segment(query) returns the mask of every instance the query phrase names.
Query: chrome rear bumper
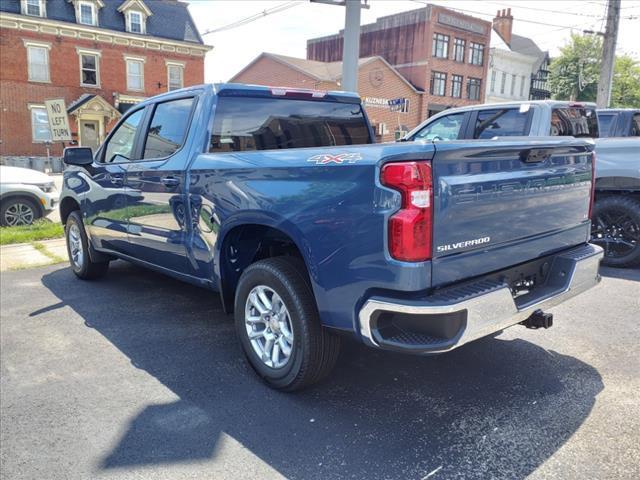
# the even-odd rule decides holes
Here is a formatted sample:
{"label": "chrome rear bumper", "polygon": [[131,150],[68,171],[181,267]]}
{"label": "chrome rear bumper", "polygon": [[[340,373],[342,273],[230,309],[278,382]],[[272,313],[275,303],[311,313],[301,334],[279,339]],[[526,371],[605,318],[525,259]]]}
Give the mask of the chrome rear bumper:
{"label": "chrome rear bumper", "polygon": [[[364,342],[374,347],[418,353],[439,353],[448,351],[526,320],[534,311],[555,306],[595,286],[601,280],[598,271],[603,252],[599,246],[588,244],[551,256],[551,266],[544,286],[523,297],[514,298],[508,285],[492,277],[478,280],[470,284],[448,288],[423,299],[406,301],[379,297],[372,297],[365,302],[359,313],[359,326]],[[402,316],[414,325],[428,325],[432,321],[438,334],[427,334],[396,327],[392,336],[386,337],[378,327],[382,319],[388,319],[394,316]]]}

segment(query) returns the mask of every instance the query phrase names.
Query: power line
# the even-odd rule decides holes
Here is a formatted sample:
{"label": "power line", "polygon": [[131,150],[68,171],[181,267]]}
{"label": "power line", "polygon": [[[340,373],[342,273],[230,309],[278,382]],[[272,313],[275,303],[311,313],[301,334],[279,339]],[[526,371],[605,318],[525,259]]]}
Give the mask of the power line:
{"label": "power line", "polygon": [[265,17],[266,16],[271,14],[278,13],[296,6],[301,3],[297,1],[289,1],[282,4],[269,8],[245,18],[233,22],[224,26],[208,30],[201,34],[202,36],[228,30],[242,26]]}
{"label": "power line", "polygon": [[[465,13],[470,13],[487,17],[494,18],[494,15],[476,11],[463,9],[460,8],[447,6],[446,8],[457,11]],[[518,19],[519,22],[524,22],[534,24],[554,27],[567,28],[572,28],[561,25],[535,21],[531,20]],[[419,0],[411,0],[420,4],[426,5],[430,4],[428,2]]]}
{"label": "power line", "polygon": [[572,12],[563,10],[553,10],[534,7],[528,7],[516,4],[511,5],[503,3],[495,2],[485,2],[490,3],[496,5],[517,9],[522,9],[562,14],[568,15],[572,15],[586,17],[600,18],[600,15],[595,15],[576,12]]}

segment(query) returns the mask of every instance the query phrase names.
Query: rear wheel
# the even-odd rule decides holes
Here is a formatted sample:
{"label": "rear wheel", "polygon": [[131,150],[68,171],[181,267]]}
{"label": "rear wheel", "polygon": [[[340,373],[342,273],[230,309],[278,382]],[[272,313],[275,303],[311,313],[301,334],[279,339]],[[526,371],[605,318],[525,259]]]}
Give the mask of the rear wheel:
{"label": "rear wheel", "polygon": [[105,261],[97,262],[92,260],[89,253],[89,244],[80,213],[79,211],[73,211],[68,217],[65,227],[66,241],[70,265],[75,275],[79,278],[87,280],[101,277],[105,275],[108,269],[109,261]]}
{"label": "rear wheel", "polygon": [[14,226],[31,225],[34,221],[42,216],[41,211],[33,200],[25,197],[13,197],[6,200],[2,203],[0,218],[0,223],[4,226]]}
{"label": "rear wheel", "polygon": [[273,388],[289,391],[299,390],[320,380],[330,372],[337,360],[341,340],[322,327],[312,292],[307,281],[302,263],[288,257],[278,257],[255,262],[243,272],[236,291],[235,304],[235,323],[242,347],[249,362],[258,375]]}
{"label": "rear wheel", "polygon": [[640,202],[630,197],[612,195],[596,201],[592,221],[591,242],[601,246],[604,250],[603,265],[615,267],[629,267],[640,264]]}

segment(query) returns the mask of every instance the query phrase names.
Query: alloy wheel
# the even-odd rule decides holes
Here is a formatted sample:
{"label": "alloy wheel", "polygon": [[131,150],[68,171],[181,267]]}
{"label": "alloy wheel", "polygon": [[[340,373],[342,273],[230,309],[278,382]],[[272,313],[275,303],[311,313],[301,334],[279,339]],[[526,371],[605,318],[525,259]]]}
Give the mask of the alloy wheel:
{"label": "alloy wheel", "polygon": [[32,206],[21,202],[17,202],[10,205],[5,211],[4,220],[8,226],[13,226],[28,225],[32,224],[35,217],[35,213]]}
{"label": "alloy wheel", "polygon": [[258,285],[251,290],[247,298],[245,309],[245,328],[253,350],[266,366],[273,368],[281,368],[285,366],[291,357],[293,346],[293,331],[289,312],[282,298],[270,287],[263,285]]}

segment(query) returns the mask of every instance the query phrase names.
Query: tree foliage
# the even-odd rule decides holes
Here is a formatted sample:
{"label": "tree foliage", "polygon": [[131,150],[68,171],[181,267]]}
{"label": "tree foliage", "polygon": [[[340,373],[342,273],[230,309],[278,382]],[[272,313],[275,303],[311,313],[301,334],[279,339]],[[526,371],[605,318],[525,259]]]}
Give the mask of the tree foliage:
{"label": "tree foliage", "polygon": [[631,107],[640,108],[640,63],[628,55],[624,55],[616,58],[611,98],[611,107]]}
{"label": "tree foliage", "polygon": [[572,34],[569,43],[560,49],[561,54],[553,60],[550,67],[549,87],[555,99],[562,100],[595,101],[597,96],[597,85],[599,77],[602,52],[602,41],[600,36]]}
{"label": "tree foliage", "polygon": [[[602,41],[601,36],[572,34],[569,43],[560,49],[561,54],[552,61],[550,68],[549,87],[554,99],[596,102],[602,55]],[[611,100],[611,107],[640,107],[640,63],[631,57],[624,55],[616,57],[614,71]]]}

